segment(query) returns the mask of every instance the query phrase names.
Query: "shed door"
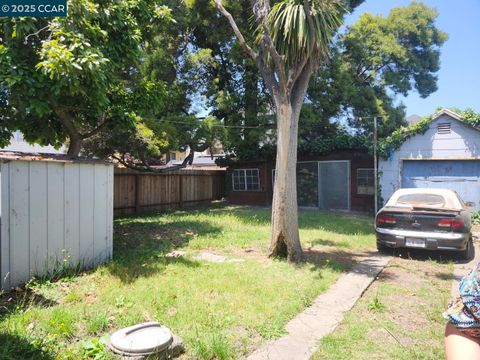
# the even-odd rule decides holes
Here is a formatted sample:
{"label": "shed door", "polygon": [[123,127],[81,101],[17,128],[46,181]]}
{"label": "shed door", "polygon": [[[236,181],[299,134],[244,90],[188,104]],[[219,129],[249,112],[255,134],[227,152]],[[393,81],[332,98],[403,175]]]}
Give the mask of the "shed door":
{"label": "shed door", "polygon": [[465,202],[473,202],[475,210],[480,210],[480,161],[476,160],[418,160],[414,161],[403,161],[402,188],[418,188],[422,187],[431,188],[443,188],[455,190]]}
{"label": "shed door", "polygon": [[349,197],[350,192],[349,179],[350,176],[349,171],[350,168],[349,161],[328,161],[324,162],[319,162],[319,200],[318,198],[319,208],[326,209],[349,210],[350,206]]}

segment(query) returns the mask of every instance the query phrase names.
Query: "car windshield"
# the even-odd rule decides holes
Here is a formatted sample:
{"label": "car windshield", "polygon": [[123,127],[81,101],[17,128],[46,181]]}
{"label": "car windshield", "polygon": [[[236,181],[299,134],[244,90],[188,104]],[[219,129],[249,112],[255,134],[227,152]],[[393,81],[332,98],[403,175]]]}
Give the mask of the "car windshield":
{"label": "car windshield", "polygon": [[400,196],[397,200],[397,204],[404,205],[410,205],[414,207],[419,207],[423,206],[428,207],[445,207],[445,200],[443,196],[435,194],[424,194],[418,193],[420,194],[407,194]]}

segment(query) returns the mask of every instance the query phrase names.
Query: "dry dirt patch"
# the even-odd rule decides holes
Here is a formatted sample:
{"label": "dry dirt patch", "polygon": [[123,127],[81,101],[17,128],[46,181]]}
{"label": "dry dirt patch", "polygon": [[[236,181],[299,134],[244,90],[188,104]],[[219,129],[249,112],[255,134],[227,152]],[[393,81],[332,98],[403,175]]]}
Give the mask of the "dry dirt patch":
{"label": "dry dirt patch", "polygon": [[334,333],[322,339],[319,350],[312,359],[443,359],[443,339],[444,321],[441,315],[450,297],[452,264],[433,261],[394,258],[365,293]]}

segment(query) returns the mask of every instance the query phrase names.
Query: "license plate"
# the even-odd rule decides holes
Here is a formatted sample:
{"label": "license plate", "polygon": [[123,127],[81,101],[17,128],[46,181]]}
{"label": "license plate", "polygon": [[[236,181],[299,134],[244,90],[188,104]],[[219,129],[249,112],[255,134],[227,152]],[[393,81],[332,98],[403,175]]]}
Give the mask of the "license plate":
{"label": "license plate", "polygon": [[425,241],[424,239],[414,238],[409,238],[407,237],[405,241],[405,245],[407,246],[423,248],[425,247]]}

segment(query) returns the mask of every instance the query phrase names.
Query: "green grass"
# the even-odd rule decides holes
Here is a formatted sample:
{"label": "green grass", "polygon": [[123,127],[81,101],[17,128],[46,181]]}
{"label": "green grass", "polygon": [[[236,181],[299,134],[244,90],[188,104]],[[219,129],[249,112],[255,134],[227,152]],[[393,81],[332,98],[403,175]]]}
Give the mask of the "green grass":
{"label": "green grass", "polygon": [[[260,208],[230,207],[219,205],[208,208],[153,214],[146,216],[115,219],[114,260],[90,272],[62,278],[56,281],[40,280],[31,282],[25,292],[5,294],[0,300],[0,359],[56,359],[109,358],[100,338],[116,329],[143,321],[156,320],[167,326],[184,340],[188,358],[213,359],[228,359],[243,357],[267,340],[281,336],[286,322],[311,303],[316,296],[327,289],[348,266],[332,260],[325,260],[293,266],[282,260],[272,260],[265,257],[269,239],[269,210]],[[374,245],[371,219],[344,215],[337,215],[308,211],[300,214],[301,238],[305,246],[315,246],[324,251],[359,252],[371,249]],[[195,260],[195,253],[206,250],[244,261],[237,262],[211,263]],[[169,258],[164,255],[174,249],[185,251],[186,255],[179,258]]]}
{"label": "green grass", "polygon": [[323,338],[320,342],[320,348],[311,360],[346,360],[393,359],[397,360],[422,359],[434,360],[444,358],[443,347],[443,336],[445,324],[442,315],[450,297],[453,264],[449,263],[441,263],[430,261],[419,261],[394,258],[389,266],[346,316],[335,332]]}

